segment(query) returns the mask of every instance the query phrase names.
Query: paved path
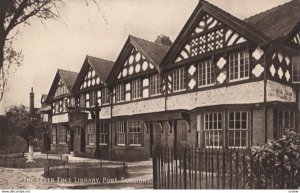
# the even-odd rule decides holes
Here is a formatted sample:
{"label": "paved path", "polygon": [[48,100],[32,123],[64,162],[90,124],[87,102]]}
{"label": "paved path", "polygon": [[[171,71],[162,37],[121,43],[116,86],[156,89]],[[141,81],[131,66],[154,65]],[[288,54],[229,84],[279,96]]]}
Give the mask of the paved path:
{"label": "paved path", "polygon": [[[43,168],[18,169],[6,168],[0,168],[0,189],[67,189],[129,189],[152,189],[152,164],[150,160],[149,161],[133,162],[127,162],[128,170],[128,178],[117,181],[112,183],[90,184],[63,183],[52,182],[43,177]],[[70,162],[75,161],[99,161],[92,159],[84,158],[80,158],[69,156]]]}

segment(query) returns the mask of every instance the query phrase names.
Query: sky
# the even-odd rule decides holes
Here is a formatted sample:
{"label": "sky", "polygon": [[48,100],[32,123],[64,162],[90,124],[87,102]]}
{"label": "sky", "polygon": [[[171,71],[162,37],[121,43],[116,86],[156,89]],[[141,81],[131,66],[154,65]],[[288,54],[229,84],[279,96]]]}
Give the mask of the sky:
{"label": "sky", "polygon": [[[12,105],[23,104],[29,106],[29,93],[32,86],[35,94],[35,107],[40,107],[40,103],[41,95],[48,93],[58,68],[79,72],[86,55],[89,55],[115,61],[124,45],[129,34],[140,37],[147,40],[154,41],[159,34],[164,34],[170,37],[173,42],[176,38],[183,26],[191,15],[199,0],[97,0],[98,6],[95,5],[92,0],[65,0],[65,4],[61,4],[58,8],[61,17],[60,21],[48,20],[42,24],[39,20],[34,19],[30,20],[30,25],[22,26],[18,29],[19,32],[14,41],[14,49],[22,51],[24,58],[21,66],[14,69],[12,73],[9,77],[3,100],[0,103],[0,114],[2,114]],[[207,0],[211,3],[219,7],[237,17],[243,19],[289,1],[288,0]]]}

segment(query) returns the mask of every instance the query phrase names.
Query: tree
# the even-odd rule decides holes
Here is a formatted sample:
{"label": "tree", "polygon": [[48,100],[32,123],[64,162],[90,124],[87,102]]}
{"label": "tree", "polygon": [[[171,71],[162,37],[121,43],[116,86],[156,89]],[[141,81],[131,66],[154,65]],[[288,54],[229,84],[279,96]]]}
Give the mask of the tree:
{"label": "tree", "polygon": [[[54,19],[59,17],[56,7],[58,2],[59,4],[63,0],[0,0],[0,101],[2,100],[5,86],[7,82],[7,76],[9,72],[10,67],[14,64],[21,65],[22,59],[22,52],[19,52],[13,49],[12,45],[12,41],[16,33],[17,29],[20,25],[29,24],[29,20],[32,18],[38,18],[42,22],[48,19]],[[14,33],[14,35],[11,34]]]}
{"label": "tree", "polygon": [[35,120],[36,119],[31,119],[28,107],[27,107],[23,105],[16,106],[18,105],[12,105],[6,112],[6,116],[7,118],[11,123],[13,127],[11,128],[16,135],[18,135],[23,138],[26,142],[29,147],[29,145],[31,140],[35,138],[35,127],[37,124]]}
{"label": "tree", "polygon": [[172,45],[172,42],[168,36],[161,34],[160,36],[159,34],[154,42],[161,45],[165,46],[169,46],[168,47]]}

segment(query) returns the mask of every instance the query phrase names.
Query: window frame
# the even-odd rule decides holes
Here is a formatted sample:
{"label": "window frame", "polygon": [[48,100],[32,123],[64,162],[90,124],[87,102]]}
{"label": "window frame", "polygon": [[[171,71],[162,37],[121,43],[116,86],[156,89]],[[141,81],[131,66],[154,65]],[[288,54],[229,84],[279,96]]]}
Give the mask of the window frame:
{"label": "window frame", "polygon": [[[197,67],[198,79],[198,83],[197,81],[198,87],[198,88],[207,87],[215,84],[216,80],[215,79],[215,66],[212,60],[211,59],[209,60],[203,61],[198,63]],[[210,69],[210,83],[208,83],[208,69]],[[201,79],[200,78],[200,68],[202,65],[202,75]],[[200,79],[201,81],[202,83],[202,85],[200,85]],[[204,82],[206,83],[203,83]]]}
{"label": "window frame", "polygon": [[[135,146],[139,147],[143,146],[143,125],[142,121],[136,120],[130,120],[128,121],[127,122],[128,140],[129,147],[130,146]],[[133,141],[134,143],[131,142]],[[138,143],[135,143],[136,142]]]}
{"label": "window frame", "polygon": [[[221,112],[209,112],[203,114],[203,122],[204,140],[204,146],[207,148],[216,148],[220,149],[223,148],[224,142],[225,141],[223,125],[223,113]],[[218,141],[219,145],[215,146],[213,143],[213,145],[207,144],[207,132],[208,134],[208,139],[210,142],[210,136],[212,131],[213,135],[215,135],[214,132],[217,132],[218,134]],[[209,126],[207,127],[210,127],[210,122],[214,128],[214,119],[215,119],[214,115],[217,115],[217,119],[216,121],[217,125],[217,129],[213,128],[214,129],[211,129],[206,127],[206,123],[208,123]],[[213,120],[208,120],[207,122],[207,114],[208,116],[212,115]],[[221,124],[221,128],[219,128],[219,121]],[[213,136],[213,139],[215,138]],[[221,134],[221,139],[220,137]]]}
{"label": "window frame", "polygon": [[180,67],[182,68],[178,68],[174,70],[173,69],[172,76],[172,88],[173,92],[178,92],[186,90],[186,71],[185,67]]}
{"label": "window frame", "polygon": [[[119,146],[126,146],[126,121],[118,121],[115,123],[116,129],[116,145]],[[121,142],[122,140],[122,144]]]}
{"label": "window frame", "polygon": [[[296,114],[294,110],[280,109],[277,112],[277,130],[275,134],[274,138],[279,139],[284,134],[285,130],[289,129],[290,130],[295,130],[296,125],[295,122],[296,121],[295,116]],[[289,116],[288,119],[288,127],[286,127],[286,118],[285,116],[287,112]],[[280,116],[280,111],[282,114],[282,119]],[[279,122],[282,121],[282,123]],[[292,118],[291,116],[292,114]]]}
{"label": "window frame", "polygon": [[149,78],[150,88],[150,96],[157,96],[161,94],[161,78],[159,74],[153,74],[155,75],[151,75]]}
{"label": "window frame", "polygon": [[300,56],[292,56],[292,82],[295,83],[300,83],[300,62],[298,64],[299,66],[299,71],[297,75],[299,79],[297,80],[299,81],[295,81],[294,78],[294,73],[295,75],[294,70],[294,63],[296,59],[294,58],[299,58],[298,60],[300,61],[300,57]]}
{"label": "window frame", "polygon": [[142,79],[134,79],[136,80],[132,80],[131,83],[131,99],[134,100],[141,99],[142,97]]}
{"label": "window frame", "polygon": [[52,127],[51,136],[51,144],[57,144],[57,126],[53,126],[55,127]]}
{"label": "window frame", "polygon": [[[250,56],[248,51],[246,50],[242,51],[236,52],[235,53],[231,53],[228,58],[229,64],[229,82],[233,82],[237,81],[246,80],[250,78]],[[241,78],[241,59],[241,54],[243,54],[244,65],[244,73],[243,71],[244,77]],[[238,75],[236,79],[235,76],[236,71],[232,72],[233,69],[237,67],[238,68],[237,73]],[[237,59],[230,59],[237,54]],[[237,64],[233,64],[234,61],[237,61]],[[234,77],[232,78],[231,79],[231,74]],[[246,75],[247,72],[247,77]],[[232,66],[233,65],[235,66]]]}
{"label": "window frame", "polygon": [[[249,130],[250,132],[249,112],[247,111],[242,110],[240,111],[228,111],[227,117],[228,116],[227,134],[227,147],[230,149],[236,149],[234,148],[243,149],[249,147]],[[236,135],[235,135],[238,130],[240,133],[240,139],[239,137],[240,146],[237,146],[235,145]],[[234,133],[234,137],[233,142],[234,140],[234,145],[232,146],[230,146],[230,138],[229,140],[230,135],[230,131],[233,131]],[[231,121],[230,117],[230,113],[234,113],[234,128],[231,128],[230,125],[230,121]],[[242,127],[243,117],[242,113],[246,113],[246,129],[243,129]],[[245,146],[242,146],[242,131],[245,131],[246,134],[245,139]],[[236,114],[238,113],[240,114],[240,118],[239,120],[240,128],[236,128],[237,119],[236,118]]]}
{"label": "window frame", "polygon": [[[109,139],[109,130],[110,124],[108,123],[100,123],[99,134],[99,145],[104,146],[108,145]],[[105,141],[102,141],[103,140]]]}
{"label": "window frame", "polygon": [[67,140],[66,138],[67,132],[65,127],[61,125],[58,125],[57,128],[57,142],[59,142],[55,144],[67,144]]}
{"label": "window frame", "polygon": [[107,87],[103,87],[101,90],[101,95],[102,99],[101,97],[102,105],[104,105],[110,104],[110,93],[108,88]]}
{"label": "window frame", "polygon": [[122,83],[118,84],[117,84],[115,88],[115,95],[116,93],[115,99],[116,103],[123,102],[125,101],[125,85]]}
{"label": "window frame", "polygon": [[93,123],[89,123],[87,126],[87,145],[92,146],[95,144],[95,129],[96,129],[94,124]]}

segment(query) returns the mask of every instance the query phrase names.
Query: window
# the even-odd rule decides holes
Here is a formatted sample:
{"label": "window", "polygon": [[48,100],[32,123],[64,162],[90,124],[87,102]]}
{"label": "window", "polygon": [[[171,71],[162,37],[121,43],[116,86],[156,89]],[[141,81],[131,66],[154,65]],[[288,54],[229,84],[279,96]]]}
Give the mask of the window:
{"label": "window", "polygon": [[99,90],[97,91],[96,92],[96,100],[99,106],[101,105],[101,91]]}
{"label": "window", "polygon": [[94,145],[95,141],[95,136],[94,138],[95,132],[95,125],[92,123],[91,123],[87,125],[87,144],[90,145]]}
{"label": "window", "polygon": [[57,86],[56,91],[54,95],[54,97],[60,96],[61,95],[69,93],[68,92],[68,90],[66,86],[62,81],[63,80],[59,80],[59,82]]}
{"label": "window", "polygon": [[184,68],[180,68],[173,71],[173,91],[177,91],[184,90],[185,88],[185,68],[183,67]]}
{"label": "window", "polygon": [[277,132],[276,132],[274,137],[277,139],[277,138],[282,137],[282,136],[285,132],[289,130],[293,130],[295,126],[295,115],[294,111],[289,111],[279,110],[278,113],[278,127]]}
{"label": "window", "polygon": [[229,119],[228,138],[228,146],[231,147],[245,147],[247,146],[248,128],[248,112],[229,112]]}
{"label": "window", "polygon": [[96,105],[96,100],[97,96],[95,95],[97,95],[96,91],[92,91],[91,93],[90,91],[90,105],[91,107]]}
{"label": "window", "polygon": [[103,104],[109,104],[110,102],[110,96],[109,89],[107,88],[103,88],[102,91],[102,100]]}
{"label": "window", "polygon": [[85,107],[90,107],[90,95],[88,92],[85,96]]}
{"label": "window", "polygon": [[222,127],[222,114],[220,113],[206,113],[208,114],[204,114],[204,123],[205,141],[205,145],[206,147],[210,147],[217,148],[222,147],[223,142]]}
{"label": "window", "polygon": [[116,102],[124,101],[125,99],[125,91],[124,84],[120,84],[116,86]]}
{"label": "window", "polygon": [[56,126],[52,127],[52,135],[51,140],[52,138],[52,144],[56,144]]}
{"label": "window", "polygon": [[124,121],[120,121],[116,122],[116,127],[117,141],[117,145],[120,146],[125,146],[125,136],[126,132],[125,127],[126,122]]}
{"label": "window", "polygon": [[131,84],[132,88],[132,99],[137,99],[141,98],[142,94],[142,84],[141,79],[136,79],[138,80],[133,80]]}
{"label": "window", "polygon": [[158,74],[150,76],[150,94],[151,96],[160,94],[161,92],[161,80],[159,75]]}
{"label": "window", "polygon": [[296,56],[298,57],[294,57],[292,58],[293,70],[293,82],[297,82],[300,83],[300,56]]}
{"label": "window", "polygon": [[215,81],[214,72],[214,68],[211,60],[207,60],[209,61],[202,62],[198,64],[198,85],[199,87],[207,85],[210,85],[214,83]]}
{"label": "window", "polygon": [[128,121],[128,137],[129,145],[134,146],[141,146],[142,144],[142,122],[140,121],[135,120],[132,120]]}
{"label": "window", "polygon": [[246,51],[245,51],[229,55],[229,66],[230,64],[229,70],[230,80],[234,80],[245,79],[249,77],[249,53]]}
{"label": "window", "polygon": [[58,129],[57,134],[58,143],[61,144],[65,144],[66,142],[66,128],[60,125],[58,125],[57,128]]}
{"label": "window", "polygon": [[104,123],[100,124],[99,139],[99,144],[102,145],[107,145],[108,143],[108,138],[109,124],[107,123]]}

